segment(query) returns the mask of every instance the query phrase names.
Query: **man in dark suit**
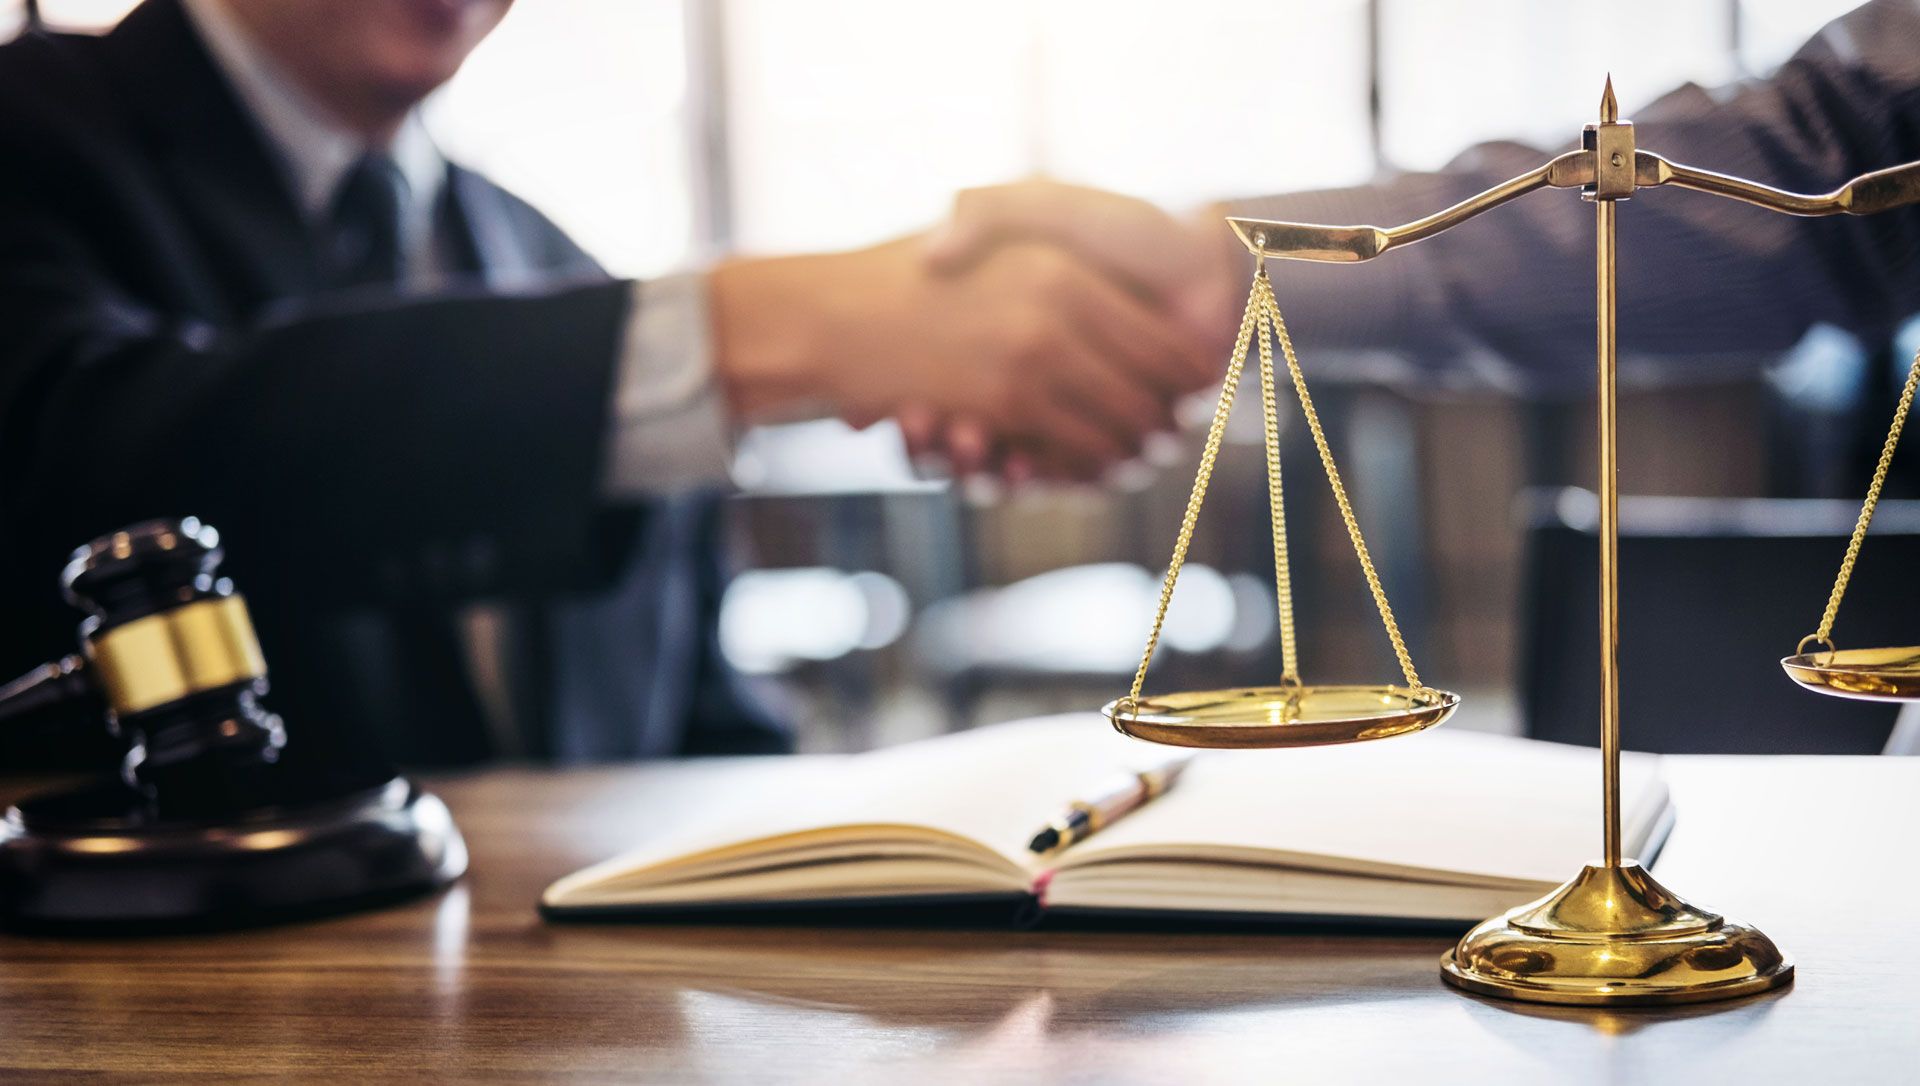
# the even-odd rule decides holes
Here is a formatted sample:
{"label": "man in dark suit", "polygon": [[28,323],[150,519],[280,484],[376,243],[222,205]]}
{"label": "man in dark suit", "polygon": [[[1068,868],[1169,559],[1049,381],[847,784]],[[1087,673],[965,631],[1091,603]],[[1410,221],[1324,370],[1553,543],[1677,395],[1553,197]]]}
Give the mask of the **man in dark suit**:
{"label": "man in dark suit", "polygon": [[1091,475],[1167,423],[1170,400],[1204,380],[1210,361],[1183,343],[1175,316],[1042,244],[1012,244],[964,275],[932,274],[914,238],[851,253],[726,263],[708,272],[639,284],[611,280],[551,222],[485,179],[440,158],[414,112],[504,14],[508,0],[148,0],[100,39],[33,32],[0,49],[0,615],[0,666],[20,670],[62,645],[75,621],[51,583],[67,551],[84,540],[147,516],[199,514],[231,541],[230,573],[249,596],[275,678],[274,701],[306,756],[458,763],[505,751],[587,757],[780,748],[785,734],[738,689],[711,636],[719,587],[713,485],[723,481],[730,432],[758,419],[823,408],[859,424],[903,412],[986,418],[1000,440],[1056,474]]}

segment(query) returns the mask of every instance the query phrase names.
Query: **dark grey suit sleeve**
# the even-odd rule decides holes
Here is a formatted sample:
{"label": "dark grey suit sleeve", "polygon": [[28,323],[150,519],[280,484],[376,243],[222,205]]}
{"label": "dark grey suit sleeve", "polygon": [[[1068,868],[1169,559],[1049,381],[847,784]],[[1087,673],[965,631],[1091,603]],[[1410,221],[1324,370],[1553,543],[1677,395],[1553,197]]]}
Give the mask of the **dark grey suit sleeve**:
{"label": "dark grey suit sleeve", "polygon": [[[1754,368],[1820,321],[1869,337],[1880,337],[1920,306],[1920,209],[1909,208],[1868,218],[1797,219],[1698,193],[1655,188],[1635,196],[1619,213],[1622,366],[1684,379]],[[1271,262],[1278,297],[1304,348],[1381,348],[1412,364],[1421,380],[1461,376],[1534,387],[1590,382],[1593,346],[1593,216],[1571,191],[1552,190],[1528,196],[1443,236],[1356,266]],[[1824,28],[1770,78],[1712,91],[1688,84],[1634,115],[1639,146],[1676,161],[1800,191],[1827,191],[1857,174],[1920,158],[1920,4],[1913,0],[1874,0]],[[1537,165],[1555,151],[1497,142],[1472,148],[1437,173],[1404,174],[1352,189],[1236,201],[1233,213],[1296,221],[1391,225],[1429,214]]]}

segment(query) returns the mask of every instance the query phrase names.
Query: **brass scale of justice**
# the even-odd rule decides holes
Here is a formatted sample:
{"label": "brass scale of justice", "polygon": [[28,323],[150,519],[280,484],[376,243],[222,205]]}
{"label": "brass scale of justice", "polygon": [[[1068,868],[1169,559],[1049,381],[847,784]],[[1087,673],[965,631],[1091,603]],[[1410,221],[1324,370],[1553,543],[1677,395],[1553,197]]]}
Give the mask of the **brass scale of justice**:
{"label": "brass scale of justice", "polygon": [[[1872,214],[1920,202],[1920,161],[1866,174],[1825,195],[1802,195],[1683,165],[1636,147],[1632,122],[1619,120],[1610,77],[1601,100],[1599,124],[1585,126],[1580,148],[1428,217],[1394,228],[1322,225],[1234,218],[1228,221],[1258,262],[1255,278],[1159,598],[1152,628],[1129,694],[1105,706],[1104,715],[1123,734],[1161,744],[1206,748],[1274,748],[1348,743],[1414,733],[1444,722],[1459,706],[1459,695],[1424,685],[1414,668],[1355,518],[1266,274],[1266,258],[1355,263],[1431,237],[1539,188],[1577,188],[1595,206],[1600,520],[1600,612],[1604,858],[1547,896],[1477,925],[1440,962],[1445,981],[1473,993],[1532,1002],[1601,1005],[1688,1003],[1743,996],[1788,984],[1793,962],[1761,931],[1687,902],[1654,880],[1635,859],[1621,857],[1617,650],[1616,205],[1641,189],[1673,185],[1792,215]],[[1207,489],[1243,370],[1257,338],[1282,658],[1280,685],[1147,696],[1142,688]],[[1276,338],[1343,523],[1402,672],[1405,684],[1319,685],[1301,681],[1292,608],[1279,450],[1273,342]],[[1917,354],[1819,628],[1781,662],[1792,680],[1819,693],[1875,700],[1920,702],[1920,647],[1837,650],[1829,638],[1920,377]]]}

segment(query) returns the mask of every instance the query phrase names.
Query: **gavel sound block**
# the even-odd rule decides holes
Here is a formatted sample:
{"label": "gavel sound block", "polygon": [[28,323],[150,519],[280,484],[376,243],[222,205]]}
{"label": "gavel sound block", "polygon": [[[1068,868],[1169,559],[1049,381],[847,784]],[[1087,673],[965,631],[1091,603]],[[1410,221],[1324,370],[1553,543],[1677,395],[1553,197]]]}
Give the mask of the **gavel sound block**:
{"label": "gavel sound block", "polygon": [[444,886],[466,870],[467,849],[443,802],[385,767],[296,767],[280,758],[289,738],[283,721],[264,706],[268,672],[244,600],[218,571],[223,555],[216,529],[193,518],[145,522],[98,539],[74,552],[61,580],[68,601],[88,613],[79,630],[81,652],[43,666],[0,689],[0,720],[59,707],[77,708],[124,740],[126,753],[118,769],[92,784],[22,800],[0,821],[0,923],[11,927],[139,930],[241,926],[366,906]]}

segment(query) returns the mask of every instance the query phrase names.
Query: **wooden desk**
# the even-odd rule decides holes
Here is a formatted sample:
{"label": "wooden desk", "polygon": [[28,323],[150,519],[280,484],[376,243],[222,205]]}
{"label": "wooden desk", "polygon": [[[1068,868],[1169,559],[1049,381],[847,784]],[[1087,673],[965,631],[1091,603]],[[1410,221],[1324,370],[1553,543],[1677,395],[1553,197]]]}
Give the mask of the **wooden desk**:
{"label": "wooden desk", "polygon": [[521,1077],[729,1079],[806,1082],[1040,1080],[1202,1082],[1241,1077],[1298,1081],[1913,1081],[1920,1072],[1920,880],[1914,873],[1920,813],[1920,759],[1685,758],[1672,763],[1680,825],[1657,871],[1680,891],[1760,924],[1799,960],[1798,983],[1787,991],[1732,1004],[1635,1013],[1536,1008],[1470,998],[1443,987],[1435,969],[1447,938],[1350,935],[1233,935],[545,925],[531,905],[550,879],[623,848],[637,828],[686,817],[720,775],[765,772],[765,763],[698,764],[570,773],[503,771],[435,782],[464,826],[475,859],[470,877],[448,893],[382,912],[231,935],[100,941],[0,936],[0,1066],[38,1079],[53,1071],[98,1070],[147,1080],[219,1073],[302,1080]]}

